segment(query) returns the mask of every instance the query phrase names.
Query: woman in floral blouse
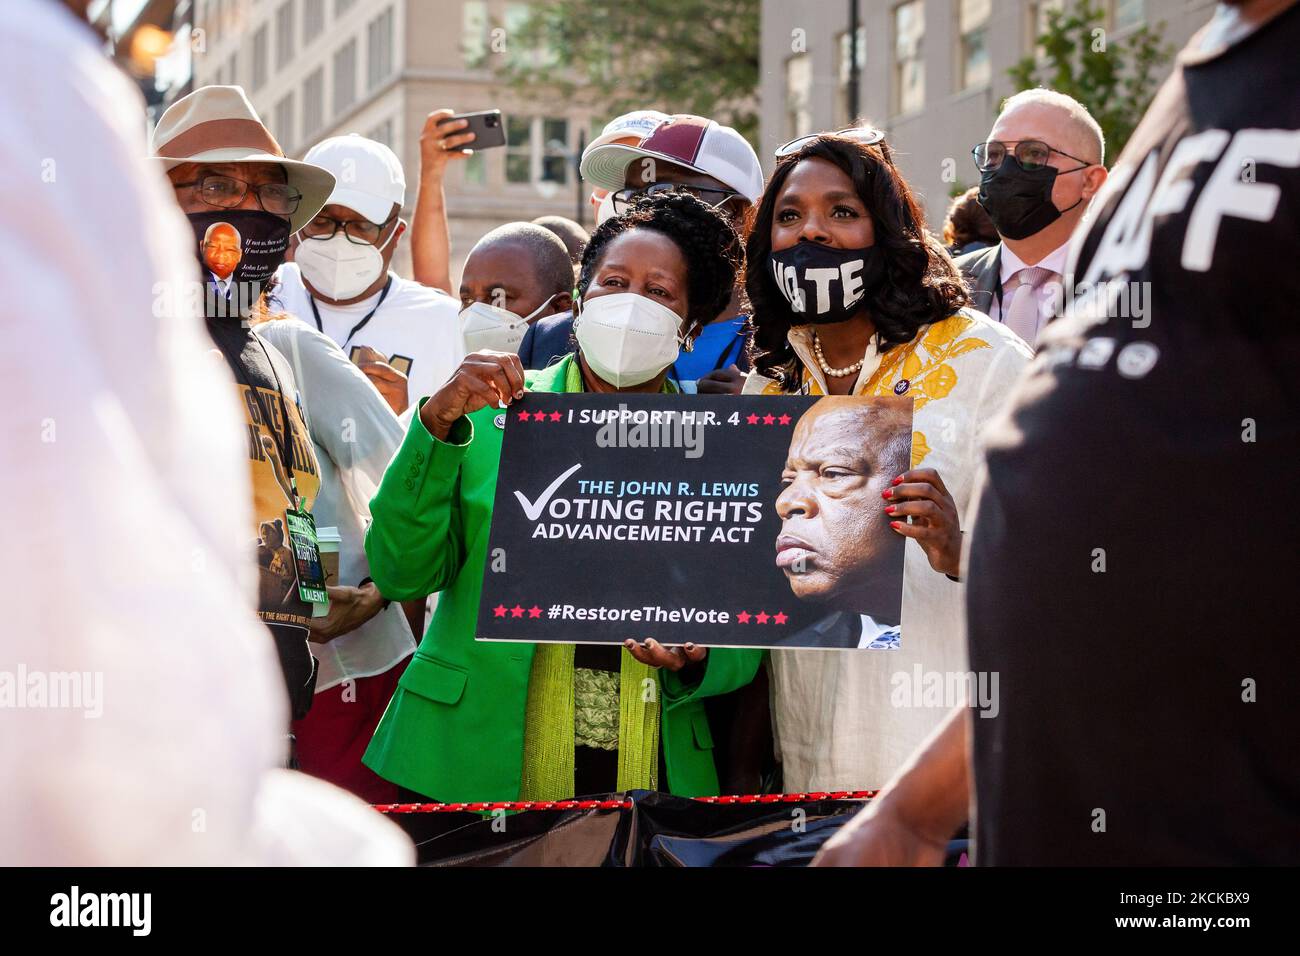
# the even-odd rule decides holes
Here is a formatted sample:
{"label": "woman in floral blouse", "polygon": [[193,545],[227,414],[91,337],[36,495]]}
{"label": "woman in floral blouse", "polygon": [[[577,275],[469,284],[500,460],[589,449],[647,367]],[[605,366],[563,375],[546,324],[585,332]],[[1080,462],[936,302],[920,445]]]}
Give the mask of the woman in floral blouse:
{"label": "woman in floral blouse", "polygon": [[752,308],[754,370],[745,384],[745,393],[835,395],[910,395],[914,400],[912,470],[896,478],[880,503],[880,520],[911,541],[906,549],[901,639],[898,648],[837,651],[774,650],[771,657],[775,739],[786,791],[878,789],[941,720],[953,702],[926,690],[939,678],[949,687],[966,668],[961,555],[962,530],[980,458],[979,434],[1032,354],[1022,339],[973,309],[958,270],[926,229],[922,212],[878,136],[822,135],[787,144],[753,216],[747,241],[746,287]]}

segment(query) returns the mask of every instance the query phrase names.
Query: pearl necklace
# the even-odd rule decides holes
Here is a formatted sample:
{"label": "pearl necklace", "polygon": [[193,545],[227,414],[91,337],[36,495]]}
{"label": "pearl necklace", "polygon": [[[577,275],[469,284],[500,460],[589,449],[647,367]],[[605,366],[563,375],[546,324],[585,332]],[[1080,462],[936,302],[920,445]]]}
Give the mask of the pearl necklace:
{"label": "pearl necklace", "polygon": [[851,365],[843,368],[834,368],[829,365],[824,356],[816,331],[813,331],[813,349],[815,357],[823,373],[828,376],[837,378],[844,377],[858,373],[864,364],[864,360],[860,359]]}

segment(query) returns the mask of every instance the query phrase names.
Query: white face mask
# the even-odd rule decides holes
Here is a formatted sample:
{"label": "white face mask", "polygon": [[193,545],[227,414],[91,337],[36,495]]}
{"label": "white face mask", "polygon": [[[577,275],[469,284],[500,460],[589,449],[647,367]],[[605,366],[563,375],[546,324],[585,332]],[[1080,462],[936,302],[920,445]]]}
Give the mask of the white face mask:
{"label": "white face mask", "polygon": [[385,270],[381,250],[390,243],[399,230],[395,229],[381,247],[353,242],[340,230],[327,240],[320,240],[303,237],[295,250],[294,261],[299,267],[303,276],[320,295],[331,300],[345,300],[358,296],[379,279]]}
{"label": "white face mask", "polygon": [[508,352],[517,352],[530,322],[556,297],[554,293],[527,317],[522,317],[507,309],[480,302],[473,302],[459,313],[468,353],[485,350]]}
{"label": "white face mask", "polygon": [[605,196],[601,199],[596,208],[595,215],[596,224],[599,225],[607,219],[615,217],[616,215],[613,202],[612,193],[607,192]]}
{"label": "white face mask", "polygon": [[613,293],[584,300],[574,327],[580,350],[590,368],[604,381],[619,388],[640,385],[654,378],[677,359],[682,342],[680,331],[682,319],[669,308],[649,298],[633,293]]}

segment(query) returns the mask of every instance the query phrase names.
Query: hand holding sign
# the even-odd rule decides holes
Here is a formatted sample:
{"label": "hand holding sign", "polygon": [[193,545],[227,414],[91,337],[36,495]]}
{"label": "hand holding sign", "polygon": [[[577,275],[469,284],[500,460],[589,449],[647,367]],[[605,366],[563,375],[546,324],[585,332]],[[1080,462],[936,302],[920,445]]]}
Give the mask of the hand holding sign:
{"label": "hand holding sign", "polygon": [[955,502],[937,472],[930,468],[911,470],[897,477],[883,495],[889,502],[884,511],[892,517],[891,527],[900,534],[917,540],[935,571],[957,577],[960,570],[961,534],[960,521]]}
{"label": "hand holding sign", "polygon": [[445,440],[453,424],[462,416],[487,406],[507,405],[524,395],[524,375],[522,365],[517,355],[486,350],[469,354],[447,383],[424,404],[420,412],[421,421],[430,434],[439,440]]}
{"label": "hand holding sign", "polygon": [[689,664],[703,661],[707,654],[707,648],[688,643],[682,647],[665,647],[651,638],[640,643],[630,639],[624,642],[624,646],[637,661],[652,667],[661,668],[676,672],[681,670]]}

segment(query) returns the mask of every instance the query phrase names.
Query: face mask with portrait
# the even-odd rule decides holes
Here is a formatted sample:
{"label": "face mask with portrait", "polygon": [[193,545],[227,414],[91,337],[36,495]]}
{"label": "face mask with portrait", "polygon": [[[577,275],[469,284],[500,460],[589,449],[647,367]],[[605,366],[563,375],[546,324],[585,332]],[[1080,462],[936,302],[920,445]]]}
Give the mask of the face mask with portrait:
{"label": "face mask with portrait", "polygon": [[229,295],[207,295],[205,309],[208,315],[245,316],[285,258],[289,239],[289,224],[283,217],[260,210],[221,209],[217,211],[187,214],[196,238],[197,257],[205,272],[224,286],[229,282]]}
{"label": "face mask with portrait", "polygon": [[575,320],[574,331],[582,354],[590,368],[604,381],[619,388],[640,385],[656,377],[675,361],[682,345],[681,318],[669,308],[646,297],[633,293],[613,293],[584,300]]}
{"label": "face mask with portrait", "polygon": [[844,321],[856,314],[865,298],[882,282],[885,265],[883,254],[877,245],[856,249],[838,249],[814,242],[800,242],[790,248],[769,254],[769,264],[776,284],[795,314],[797,324],[830,324]]}
{"label": "face mask with portrait", "polygon": [[1025,170],[1009,153],[999,166],[982,174],[978,201],[989,215],[999,235],[1010,240],[1026,239],[1046,228],[1082,201],[1082,197],[1064,211],[1057,209],[1052,200],[1054,184],[1059,172],[1055,167],[1045,164],[1033,170]]}
{"label": "face mask with portrait", "polygon": [[358,243],[350,240],[341,229],[328,239],[317,239],[302,237],[295,251],[294,261],[309,284],[323,296],[333,301],[355,298],[377,281],[384,272],[383,250],[397,233],[396,228],[382,246],[377,247],[369,243]]}
{"label": "face mask with portrait", "polygon": [[555,297],[557,293],[552,295],[526,317],[522,317],[510,310],[482,302],[474,302],[461,311],[459,315],[468,352],[487,350],[517,353],[530,322],[546,308]]}

